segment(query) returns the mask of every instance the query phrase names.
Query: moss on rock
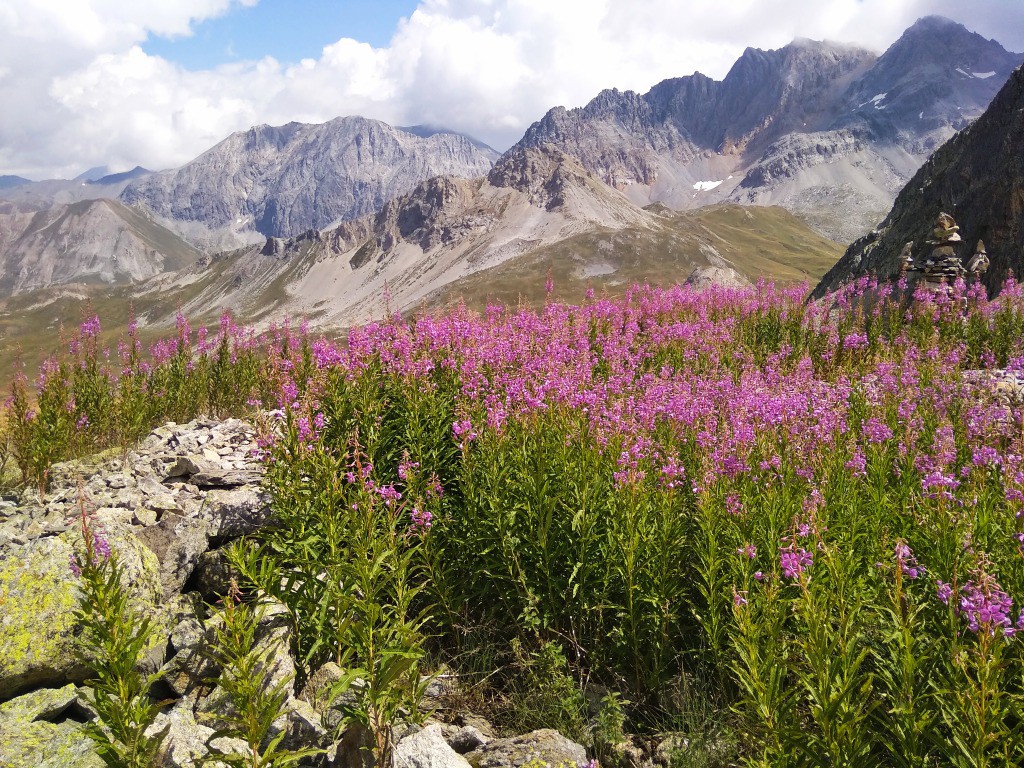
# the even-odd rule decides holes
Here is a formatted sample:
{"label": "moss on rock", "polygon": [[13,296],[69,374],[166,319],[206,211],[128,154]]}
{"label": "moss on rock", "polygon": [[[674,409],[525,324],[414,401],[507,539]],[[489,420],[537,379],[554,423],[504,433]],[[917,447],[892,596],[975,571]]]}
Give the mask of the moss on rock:
{"label": "moss on rock", "polygon": [[66,768],[71,765],[80,768],[101,768],[103,762],[95,752],[93,742],[84,732],[79,723],[67,719],[56,722],[48,722],[59,717],[77,701],[77,692],[72,684],[60,689],[42,689],[0,705],[0,768]]}
{"label": "moss on rock", "polygon": [[[73,618],[78,598],[78,582],[70,570],[70,562],[79,534],[73,529],[57,537],[41,538],[22,546],[13,546],[0,550],[0,701],[11,698],[30,686],[63,684],[70,681],[82,681],[89,670],[77,659],[78,628]],[[123,527],[109,527],[108,534],[111,544],[125,568],[125,577],[133,593],[137,608],[163,624],[162,592],[157,557]],[[166,642],[166,634],[162,633],[156,642]]]}

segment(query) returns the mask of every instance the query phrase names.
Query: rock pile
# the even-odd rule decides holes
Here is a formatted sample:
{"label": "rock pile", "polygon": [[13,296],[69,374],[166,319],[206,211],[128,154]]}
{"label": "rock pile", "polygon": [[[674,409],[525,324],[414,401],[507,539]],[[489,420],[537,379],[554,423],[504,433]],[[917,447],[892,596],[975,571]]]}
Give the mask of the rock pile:
{"label": "rock pile", "polygon": [[962,242],[958,227],[950,214],[940,213],[932,231],[933,239],[926,242],[932,249],[918,266],[926,282],[935,285],[944,282],[951,285],[957,278],[964,277],[966,273],[962,262],[956,253],[956,245]]}
{"label": "rock pile", "polygon": [[[219,619],[207,615],[205,604],[224,594],[230,579],[221,548],[237,537],[254,532],[270,518],[268,500],[259,488],[263,469],[254,455],[255,435],[253,425],[234,419],[158,427],[134,449],[53,466],[49,491],[43,496],[29,490],[0,500],[0,767],[101,768],[103,764],[80,725],[95,718],[88,688],[80,685],[89,672],[76,658],[75,608],[79,594],[68,565],[80,537],[74,521],[84,508],[94,515],[125,568],[125,580],[137,607],[153,618],[160,635],[142,663],[163,673],[155,695],[168,701],[150,732],[164,732],[161,768],[193,768],[211,754],[239,753],[245,744],[218,736],[219,717],[230,710],[227,693],[215,683],[220,671],[209,651]],[[519,768],[523,765],[574,768],[587,762],[584,748],[554,731],[540,731],[508,739],[496,739],[492,727],[478,715],[445,709],[452,685],[440,678],[429,683],[424,710],[446,721],[428,720],[425,727],[404,724],[396,735],[395,768]],[[317,747],[325,752],[298,765],[340,768],[367,768],[369,735],[356,724],[340,733],[342,702],[327,703],[325,692],[344,672],[328,663],[289,695],[269,737],[283,733],[284,748]],[[292,677],[296,670],[290,655],[291,623],[284,605],[269,600],[255,635],[256,650],[267,654],[270,684]]]}

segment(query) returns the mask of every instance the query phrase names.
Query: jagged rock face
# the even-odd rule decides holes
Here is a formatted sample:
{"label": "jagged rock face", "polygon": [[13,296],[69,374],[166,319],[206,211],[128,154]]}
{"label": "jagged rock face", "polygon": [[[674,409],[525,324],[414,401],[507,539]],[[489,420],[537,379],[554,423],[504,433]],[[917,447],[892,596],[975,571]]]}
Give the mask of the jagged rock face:
{"label": "jagged rock face", "polygon": [[854,83],[844,98],[844,113],[836,120],[836,125],[849,126],[878,140],[899,144],[916,154],[928,154],[980,115],[1021,60],[1020,55],[1008,52],[996,42],[969,31],[962,25],[941,17],[931,16],[920,20],[908,29],[862,78]]}
{"label": "jagged rock face", "polygon": [[760,147],[791,131],[803,132],[823,125],[834,111],[838,96],[849,75],[860,71],[874,61],[875,55],[863,49],[807,40],[799,40],[781,49],[773,51],[747,49],[726,77],[703,137],[705,145],[726,150],[747,148],[748,143]]}
{"label": "jagged rock face", "polygon": [[750,169],[739,184],[742,189],[756,189],[768,186],[782,179],[794,178],[803,171],[815,166],[826,164],[850,154],[864,150],[865,146],[851,131],[842,130],[812,133],[789,134],[770,145],[763,155]]}
{"label": "jagged rock face", "polygon": [[823,234],[847,242],[868,230],[887,210],[896,193],[935,147],[979,114],[1022,58],[950,21],[933,16],[917,22],[881,57],[859,48],[800,39],[776,51],[747,49],[720,83],[699,73],[662,82],[644,94],[606,90],[581,109],[555,108],[533,125],[505,157],[548,143],[579,158],[586,170],[627,194],[638,205],[662,202],[679,209],[724,201],[787,206]]}
{"label": "jagged rock face", "polygon": [[387,201],[409,191],[426,178],[444,174],[465,177],[483,176],[490,169],[494,155],[463,136],[443,132],[422,138],[373,120],[345,116],[320,125],[293,123],[280,127],[258,126],[231,136],[182,168],[149,176],[129,185],[120,196],[124,202],[140,203],[168,219],[200,223],[211,228],[240,227],[269,236],[292,236],[312,228],[321,229],[339,220],[353,219],[377,210]]}
{"label": "jagged rock face", "polygon": [[81,282],[108,283],[139,282],[161,273],[186,267],[198,258],[198,252],[171,232],[140,213],[112,200],[90,200],[59,206],[33,214],[19,213],[0,214],[0,296],[24,292],[53,285]]}
{"label": "jagged rock face", "polygon": [[813,295],[818,298],[850,279],[868,273],[884,279],[893,276],[899,269],[901,251],[905,243],[914,241],[913,255],[917,256],[929,248],[926,244],[938,212],[949,212],[959,225],[963,243],[961,256],[971,253],[979,239],[986,244],[991,265],[983,280],[991,292],[1001,286],[1011,269],[1019,276],[1024,268],[1024,151],[1024,68],[1018,68],[979,119],[938,149],[899,194],[891,211],[877,230],[853,243],[841,259],[816,287]]}
{"label": "jagged rock face", "polygon": [[589,175],[580,161],[574,157],[550,146],[537,149],[531,148],[504,156],[489,174],[488,179],[491,186],[513,188],[528,195],[530,204],[551,211],[566,203],[566,191],[575,186],[586,185]]}

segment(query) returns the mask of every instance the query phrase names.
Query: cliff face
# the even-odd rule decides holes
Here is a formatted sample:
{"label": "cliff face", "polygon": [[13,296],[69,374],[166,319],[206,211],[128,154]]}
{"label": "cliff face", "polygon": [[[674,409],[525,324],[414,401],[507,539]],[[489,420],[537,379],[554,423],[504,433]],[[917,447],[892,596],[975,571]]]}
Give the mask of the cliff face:
{"label": "cliff face", "polygon": [[904,244],[913,240],[916,255],[941,210],[950,213],[959,225],[965,249],[973,249],[979,238],[985,242],[992,263],[984,279],[991,292],[1001,286],[1011,269],[1019,277],[1024,269],[1024,68],[1018,68],[980,118],[937,150],[899,194],[891,211],[878,229],[853,243],[840,260],[825,276],[813,292],[818,298],[848,280],[867,273],[886,279],[899,270],[899,254]]}
{"label": "cliff face", "polygon": [[497,154],[460,135],[445,132],[421,136],[376,121],[357,117],[344,117],[319,125],[292,123],[281,127],[259,126],[234,134],[180,169],[154,174],[129,185],[120,196],[125,203],[141,203],[160,216],[176,221],[195,222],[211,229],[232,228],[272,236],[290,236],[376,211],[387,201],[412,190],[420,181],[439,175],[474,177],[485,175]]}

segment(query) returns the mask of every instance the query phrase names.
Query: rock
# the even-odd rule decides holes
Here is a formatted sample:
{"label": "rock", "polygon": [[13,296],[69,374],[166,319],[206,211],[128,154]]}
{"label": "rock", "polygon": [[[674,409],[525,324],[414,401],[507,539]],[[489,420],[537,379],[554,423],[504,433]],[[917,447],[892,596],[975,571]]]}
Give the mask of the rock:
{"label": "rock", "polygon": [[374,768],[374,759],[372,751],[375,742],[371,733],[367,727],[357,722],[353,722],[346,728],[334,750],[333,758],[330,763],[338,768]]}
{"label": "rock", "polygon": [[330,687],[342,679],[345,673],[341,667],[334,662],[327,662],[311,674],[300,692],[299,698],[307,702],[318,710],[327,705]]}
{"label": "rock", "polygon": [[708,266],[695,268],[686,279],[684,284],[698,290],[705,290],[713,286],[718,286],[728,288],[738,288],[750,286],[751,282],[734,269],[729,267]]}
{"label": "rock", "polygon": [[1024,123],[1019,118],[1024,105],[1024,71],[1018,67],[978,119],[966,130],[962,131],[939,147],[900,192],[876,235],[856,240],[815,288],[811,298],[817,299],[866,273],[884,280],[894,276],[899,270],[898,255],[903,243],[912,240],[920,242],[930,234],[932,217],[940,210],[955,210],[959,229],[969,239],[984,238],[989,266],[982,278],[991,295],[1000,289],[1011,270],[1018,275],[1024,272],[1024,227],[1020,227],[1020,202],[1024,193],[1024,154],[1018,150],[1024,140]]}
{"label": "rock", "polygon": [[[253,472],[234,474],[247,474],[251,479],[251,485],[229,490],[215,490],[207,492],[206,503],[200,513],[201,518],[207,526],[207,534],[217,546],[242,536],[254,533],[270,519],[269,499],[258,487],[261,475]],[[193,482],[200,476],[193,476]]]}
{"label": "rock", "polygon": [[448,743],[454,750],[460,754],[465,754],[481,747],[489,743],[490,739],[481,732],[478,728],[471,726],[463,726],[446,735],[446,739]]}
{"label": "rock", "polygon": [[132,524],[146,527],[155,526],[158,521],[157,510],[143,507],[139,507],[134,510],[132,517]]}
{"label": "rock", "polygon": [[395,749],[394,768],[470,768],[469,762],[445,741],[440,724],[435,723],[399,741]]}
{"label": "rock", "polygon": [[0,704],[0,766],[15,768],[66,768],[71,765],[77,768],[101,768],[104,764],[95,752],[93,742],[84,732],[77,721],[63,716],[78,707],[78,694],[73,684],[59,689],[42,689]]}
{"label": "rock", "polygon": [[281,749],[294,750],[312,748],[325,750],[331,744],[331,738],[320,715],[306,702],[291,696],[284,706],[285,711],[271,726],[268,733],[268,739],[272,739],[282,732],[286,734],[281,742]]}
{"label": "rock", "polygon": [[160,579],[163,586],[164,594],[168,597],[179,592],[193,572],[202,554],[208,550],[207,528],[202,522],[183,518],[177,515],[168,515],[157,524],[138,531],[138,537],[158,558]]}
{"label": "rock", "polygon": [[678,752],[686,750],[689,745],[689,740],[680,734],[669,734],[659,742],[654,752],[654,762],[663,766],[671,766],[673,762],[673,755]]}
{"label": "rock", "polygon": [[556,768],[562,765],[573,765],[582,766],[588,763],[584,747],[568,739],[555,730],[549,729],[540,729],[524,735],[503,739],[497,739],[467,754],[466,758],[473,768],[521,768],[524,764],[536,761],[546,764],[548,768]]}
{"label": "rock", "polygon": [[213,660],[208,657],[206,643],[202,641],[195,645],[179,650],[161,669],[161,684],[167,687],[175,697],[195,701],[211,690],[220,670]]}
{"label": "rock", "polygon": [[227,594],[233,579],[237,579],[238,574],[231,567],[223,549],[216,549],[205,552],[200,556],[185,589],[197,591],[207,602],[215,602]]}
{"label": "rock", "polygon": [[43,688],[6,702],[0,706],[0,717],[26,722],[40,720],[52,721],[78,700],[77,690],[74,684],[69,684],[59,689]]}
{"label": "rock", "polygon": [[205,633],[204,628],[198,619],[189,617],[185,619],[177,624],[170,634],[170,641],[171,647],[175,653],[181,652],[182,650],[196,647],[203,641]]}
{"label": "rock", "polygon": [[189,477],[200,472],[200,468],[198,464],[190,458],[185,456],[178,456],[167,467],[164,471],[164,481],[184,477]]}
{"label": "rock", "polygon": [[[411,191],[422,180],[447,174],[470,178],[481,176],[490,168],[494,155],[462,136],[445,132],[421,136],[363,117],[342,117],[317,125],[292,123],[282,127],[259,126],[234,134],[180,169],[158,173],[129,183],[121,197],[128,204],[141,203],[159,215],[191,221],[226,233],[236,228],[236,219],[246,219],[249,237],[255,228],[265,237],[288,237],[328,225],[340,219],[351,220],[377,211],[381,203]],[[261,242],[259,246],[279,255],[281,246]],[[221,243],[226,248],[235,248],[243,243],[235,239]]]}
{"label": "rock", "polygon": [[223,487],[232,487],[258,485],[262,477],[262,472],[255,470],[221,470],[209,469],[191,476],[191,482],[200,488]]}
{"label": "rock", "polygon": [[611,750],[614,756],[615,765],[621,768],[653,768],[653,763],[647,760],[643,749],[631,740],[627,740],[611,745]]}
{"label": "rock", "polygon": [[[77,530],[71,530],[56,537],[39,539],[22,546],[10,546],[0,552],[0,659],[0,699],[10,698],[31,686],[63,684],[84,679],[87,670],[78,660],[74,613],[78,601],[77,581],[71,573],[69,563],[80,536]],[[137,608],[145,614],[163,621],[163,612],[160,606],[162,590],[158,574],[159,565],[156,557],[123,526],[109,525],[107,529],[107,537],[125,569],[125,578]],[[167,635],[157,638],[157,644],[165,644]]]}
{"label": "rock", "polygon": [[160,757],[156,764],[160,768],[197,768],[201,765],[223,766],[223,763],[213,762],[207,763],[202,760],[212,753],[208,746],[213,747],[213,754],[244,754],[248,752],[247,746],[244,741],[222,737],[214,739],[215,730],[197,722],[195,715],[187,701],[182,701],[166,713],[160,713],[145,734],[150,736],[164,732]]}
{"label": "rock", "polygon": [[481,732],[486,738],[493,739],[496,735],[494,728],[488,720],[481,716],[471,712],[464,712],[459,715],[457,721],[461,726],[475,728]]}

